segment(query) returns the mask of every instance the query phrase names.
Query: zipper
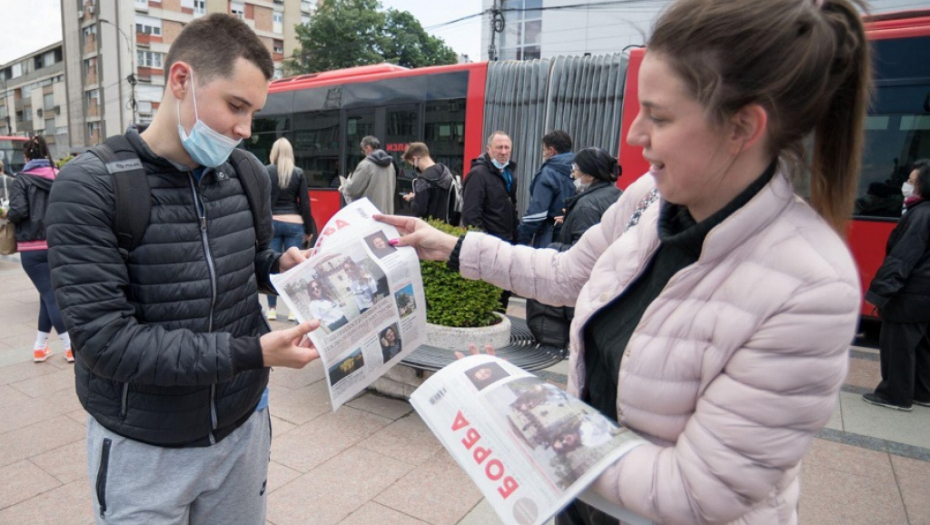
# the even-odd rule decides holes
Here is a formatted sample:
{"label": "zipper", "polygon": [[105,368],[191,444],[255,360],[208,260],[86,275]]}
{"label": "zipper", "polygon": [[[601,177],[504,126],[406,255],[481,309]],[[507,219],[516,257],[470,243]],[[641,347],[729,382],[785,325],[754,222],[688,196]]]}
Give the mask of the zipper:
{"label": "zipper", "polygon": [[102,445],[102,449],[99,467],[98,469],[96,483],[96,490],[99,506],[100,517],[104,518],[107,510],[106,499],[106,489],[108,470],[109,457],[112,441],[110,438],[104,438]]}
{"label": "zipper", "polygon": [[129,383],[123,383],[122,389],[120,415],[119,416],[121,420],[125,419],[126,415],[128,411],[128,399]]}
{"label": "zipper", "polygon": [[[209,244],[205,206],[203,201],[197,190],[193,175],[189,173],[189,180],[193,198],[198,215],[204,252],[209,271],[211,287],[211,299],[208,322],[208,332],[212,332],[213,322],[213,316],[218,294],[216,272]],[[210,398],[210,404],[211,430],[209,437],[211,445],[216,443],[215,437],[213,432],[217,427],[217,417],[215,403],[216,385],[211,385]],[[206,172],[202,176],[206,176]]]}

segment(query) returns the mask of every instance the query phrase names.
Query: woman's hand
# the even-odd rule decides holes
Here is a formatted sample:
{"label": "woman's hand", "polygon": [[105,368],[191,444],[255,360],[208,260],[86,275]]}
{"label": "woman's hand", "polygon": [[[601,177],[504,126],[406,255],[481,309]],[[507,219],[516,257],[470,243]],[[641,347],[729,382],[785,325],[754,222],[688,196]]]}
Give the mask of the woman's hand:
{"label": "woman's hand", "polygon": [[395,226],[398,230],[402,237],[389,241],[392,246],[410,246],[415,248],[420,259],[442,261],[447,261],[457,242],[457,237],[444,233],[429,225],[421,219],[410,217],[383,215],[374,215],[376,220]]}

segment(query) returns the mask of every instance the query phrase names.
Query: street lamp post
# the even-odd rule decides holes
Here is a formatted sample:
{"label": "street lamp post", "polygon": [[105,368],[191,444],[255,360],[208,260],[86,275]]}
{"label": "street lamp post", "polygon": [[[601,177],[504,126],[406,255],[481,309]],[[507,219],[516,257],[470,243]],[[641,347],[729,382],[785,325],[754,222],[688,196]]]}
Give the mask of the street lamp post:
{"label": "street lamp post", "polygon": [[131,71],[126,80],[130,85],[130,104],[132,112],[132,123],[135,124],[137,120],[137,105],[135,95],[135,86],[137,82],[135,75],[135,55],[131,41],[131,40],[127,34],[115,24],[105,19],[98,19],[98,22],[108,24],[114,27],[125,40],[127,45],[127,48],[130,53],[130,61]]}

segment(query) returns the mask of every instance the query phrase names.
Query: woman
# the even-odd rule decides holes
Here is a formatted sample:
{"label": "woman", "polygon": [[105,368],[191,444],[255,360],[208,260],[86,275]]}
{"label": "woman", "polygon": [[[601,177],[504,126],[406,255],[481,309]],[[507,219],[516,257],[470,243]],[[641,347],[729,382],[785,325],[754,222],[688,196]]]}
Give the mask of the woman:
{"label": "woman", "polygon": [[33,136],[24,145],[25,166],[9,188],[10,196],[9,210],[4,211],[0,217],[5,218],[15,225],[17,245],[23,268],[39,292],[40,298],[37,335],[34,346],[33,361],[44,362],[52,355],[48,343],[51,327],[55,328],[64,347],[64,358],[71,364],[74,360],[69,336],[65,328],[52,290],[45,227],[45,217],[50,189],[57,173],[44,138],[40,136]]}
{"label": "woman", "polygon": [[377,281],[369,274],[361,270],[357,263],[350,259],[346,259],[343,265],[343,269],[349,278],[349,285],[354,297],[360,313],[363,313],[373,306],[374,296],[377,291],[378,287]]}
{"label": "woman", "polygon": [[[273,144],[270,155],[271,164],[267,168],[271,181],[272,190],[271,194],[274,234],[270,244],[272,249],[282,253],[292,247],[300,247],[306,243],[310,243],[317,233],[317,227],[311,213],[307,182],[300,168],[296,168],[293,149],[289,141],[282,137]],[[268,308],[267,319],[277,320],[276,304],[278,297],[268,294]],[[288,320],[292,322],[296,320],[294,313],[289,313]]]}
{"label": "woman", "polygon": [[[574,306],[568,391],[648,439],[608,468],[592,485],[604,498],[660,523],[797,524],[800,460],[831,415],[848,368],[848,346],[855,333],[861,296],[855,265],[842,237],[855,197],[870,84],[869,50],[859,13],[848,0],[676,0],[658,20],[638,75],[640,111],[628,132],[627,141],[641,148],[651,167],[567,253],[510,245],[478,232],[452,238],[413,218],[387,217],[405,235],[393,244],[416,247],[421,258],[445,260],[467,278],[481,279],[550,304]],[[617,522],[577,500],[556,518],[560,524]],[[792,182],[810,153],[811,204],[795,196]],[[813,152],[806,152],[806,137],[812,137]],[[654,188],[662,198],[648,204]]]}
{"label": "woman", "polygon": [[865,297],[867,301],[877,307],[882,321],[880,336],[881,382],[873,393],[865,393],[862,398],[868,403],[909,412],[914,404],[930,407],[930,201],[930,160],[918,160],[915,164],[908,180],[902,188],[905,198],[906,212],[889,237],[885,260],[872,281]]}
{"label": "woman", "polygon": [[309,307],[312,316],[320,321],[331,332],[348,323],[348,321],[339,303],[332,300],[324,289],[320,281],[313,279],[308,284],[308,293],[311,299]]}
{"label": "woman", "polygon": [[[564,220],[557,241],[547,246],[561,252],[569,250],[589,228],[600,222],[603,214],[620,196],[622,192],[615,185],[619,172],[619,166],[616,159],[603,149],[591,147],[581,150],[574,158],[572,173],[576,194],[566,200]],[[528,298],[526,305],[527,324],[535,339],[542,344],[562,348],[566,347],[569,341],[569,329],[574,313],[574,308],[547,305]]]}

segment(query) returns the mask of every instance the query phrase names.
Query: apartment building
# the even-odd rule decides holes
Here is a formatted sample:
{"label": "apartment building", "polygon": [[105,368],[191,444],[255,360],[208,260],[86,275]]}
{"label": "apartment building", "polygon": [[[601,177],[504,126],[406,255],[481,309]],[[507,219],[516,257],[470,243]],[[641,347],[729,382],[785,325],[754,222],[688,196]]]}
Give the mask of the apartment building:
{"label": "apartment building", "polygon": [[283,61],[291,57],[298,44],[294,27],[308,22],[316,5],[316,0],[62,0],[63,45],[65,52],[65,73],[68,99],[77,102],[68,107],[67,118],[71,151],[82,151],[109,136],[123,131],[133,122],[143,124],[151,122],[161,100],[164,87],[164,61],[171,44],[186,24],[198,17],[217,12],[235,15],[244,20],[264,42],[274,58],[278,76],[283,70]]}
{"label": "apartment building", "polygon": [[0,135],[24,135],[41,134],[46,137],[53,156],[57,158],[66,156],[69,148],[67,118],[68,101],[63,74],[64,68],[62,45],[60,42],[45,47],[5,64],[0,65]]}

